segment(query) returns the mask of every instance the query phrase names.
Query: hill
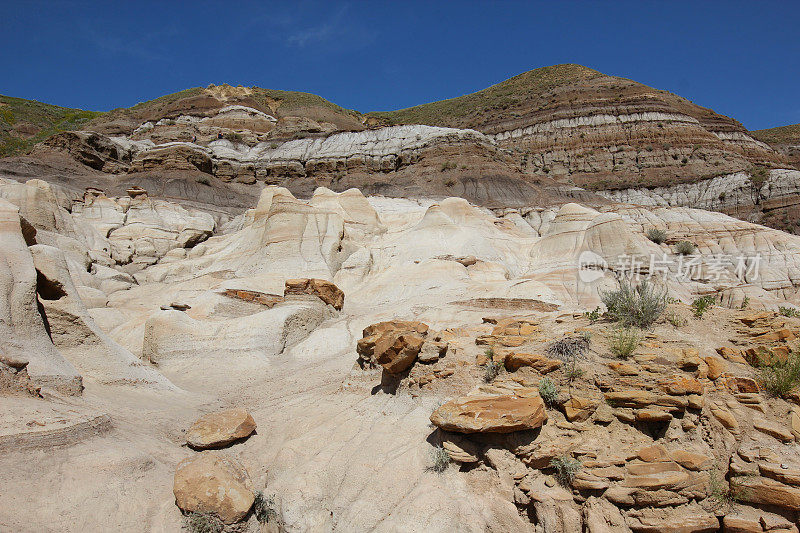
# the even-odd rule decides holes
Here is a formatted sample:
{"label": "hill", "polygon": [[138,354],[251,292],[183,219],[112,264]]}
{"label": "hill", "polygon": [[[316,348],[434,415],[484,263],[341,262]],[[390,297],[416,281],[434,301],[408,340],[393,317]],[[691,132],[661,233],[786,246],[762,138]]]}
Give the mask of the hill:
{"label": "hill", "polygon": [[92,119],[103,114],[96,112],[62,107],[31,100],[0,95],[0,157],[8,156],[27,151],[37,143],[58,132],[81,129]]}
{"label": "hill", "polygon": [[766,145],[752,138],[738,121],[697,105],[682,97],[627,79],[608,75],[580,65],[564,64],[532,70],[472,94],[395,111],[371,113],[374,118],[390,124],[413,123],[475,129],[494,137],[500,144],[517,152],[521,164],[530,174],[546,174],[571,180],[578,185],[595,189],[664,185],[745,170],[754,165],[779,166],[784,160]]}

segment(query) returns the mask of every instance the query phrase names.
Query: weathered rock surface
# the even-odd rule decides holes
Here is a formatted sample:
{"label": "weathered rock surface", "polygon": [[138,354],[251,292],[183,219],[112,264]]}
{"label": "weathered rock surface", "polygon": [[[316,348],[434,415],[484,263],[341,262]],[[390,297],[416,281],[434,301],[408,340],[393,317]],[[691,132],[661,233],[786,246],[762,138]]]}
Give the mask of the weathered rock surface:
{"label": "weathered rock surface", "polygon": [[332,306],[337,310],[341,311],[344,304],[344,292],[331,282],[319,279],[288,279],[285,284],[284,296],[293,295],[314,295],[327,304]]}
{"label": "weathered rock surface", "polygon": [[362,339],[358,340],[357,350],[362,364],[371,365],[380,364],[388,373],[400,373],[410,368],[422,348],[429,327],[424,323],[412,321],[390,321],[373,324],[364,329]]}
{"label": "weathered rock surface", "polygon": [[227,524],[238,522],[244,518],[252,506],[255,497],[252,488],[252,483],[247,472],[240,463],[226,455],[216,452],[205,451],[186,459],[179,464],[175,473],[173,491],[177,505],[183,511],[210,514],[214,514]]}
{"label": "weathered rock surface", "polygon": [[536,389],[520,389],[512,394],[500,395],[477,394],[472,396],[465,396],[446,403],[437,409],[431,416],[431,422],[439,428],[460,433],[506,433],[539,428],[548,419],[544,404]]}
{"label": "weathered rock surface", "polygon": [[186,436],[188,445],[197,449],[204,449],[221,447],[249,436],[256,430],[256,424],[252,416],[243,408],[234,408],[205,415],[199,418],[188,430]]}

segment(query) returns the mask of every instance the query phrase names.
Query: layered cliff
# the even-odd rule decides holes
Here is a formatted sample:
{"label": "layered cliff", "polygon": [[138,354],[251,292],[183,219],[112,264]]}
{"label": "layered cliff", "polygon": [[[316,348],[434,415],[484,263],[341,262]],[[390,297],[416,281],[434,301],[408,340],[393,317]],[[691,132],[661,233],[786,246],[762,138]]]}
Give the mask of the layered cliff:
{"label": "layered cliff", "polygon": [[388,123],[415,123],[476,129],[496,140],[500,146],[513,150],[523,169],[529,173],[570,179],[577,185],[600,189],[633,185],[664,185],[680,181],[688,181],[745,170],[755,164],[778,167],[786,163],[785,157],[751,136],[739,122],[697,105],[679,96],[626,79],[607,75],[579,65],[566,64],[532,70],[473,94],[392,112],[373,114]]}

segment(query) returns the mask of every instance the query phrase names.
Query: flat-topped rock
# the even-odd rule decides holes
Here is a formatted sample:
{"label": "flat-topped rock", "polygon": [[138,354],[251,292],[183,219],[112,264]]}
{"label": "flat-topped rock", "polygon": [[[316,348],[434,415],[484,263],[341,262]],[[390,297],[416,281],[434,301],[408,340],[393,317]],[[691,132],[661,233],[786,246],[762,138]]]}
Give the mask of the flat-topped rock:
{"label": "flat-topped rock", "polygon": [[199,418],[188,430],[186,437],[188,445],[197,449],[218,448],[247,437],[255,431],[256,424],[253,418],[244,408],[236,408],[207,414]]}
{"label": "flat-topped rock", "polygon": [[547,419],[544,403],[538,393],[538,389],[526,388],[507,395],[484,395],[464,396],[450,401],[438,408],[430,417],[431,422],[441,429],[463,433],[508,433],[539,428]]}

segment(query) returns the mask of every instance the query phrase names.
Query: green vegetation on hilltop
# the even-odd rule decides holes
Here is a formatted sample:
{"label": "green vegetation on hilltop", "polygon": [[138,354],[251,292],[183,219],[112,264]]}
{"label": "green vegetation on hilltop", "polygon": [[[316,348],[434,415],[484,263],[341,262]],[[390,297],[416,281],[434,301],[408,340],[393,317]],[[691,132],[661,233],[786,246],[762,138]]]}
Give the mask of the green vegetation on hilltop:
{"label": "green vegetation on hilltop", "polygon": [[766,129],[751,131],[750,134],[757,139],[768,144],[800,144],[800,124],[796,124]]}
{"label": "green vegetation on hilltop", "polygon": [[374,112],[369,115],[385,119],[392,123],[420,123],[434,125],[447,125],[472,113],[481,113],[494,109],[506,109],[533,97],[538,97],[559,87],[576,84],[588,80],[606,76],[598,71],[576,64],[562,64],[531,70],[492,86],[474,93],[454,98],[389,112]]}
{"label": "green vegetation on hilltop", "polygon": [[326,108],[338,113],[359,117],[361,114],[357,111],[346,109],[323,98],[315,94],[303,92],[266,89],[259,87],[253,87],[253,99],[267,107],[267,99],[278,100],[281,102],[280,108],[283,112],[301,108],[316,106]]}
{"label": "green vegetation on hilltop", "polygon": [[[31,100],[0,95],[0,157],[4,157],[27,152],[37,143],[59,132],[81,129],[88,121],[103,113],[62,107]],[[32,125],[28,127],[33,135],[26,135],[14,128],[28,124]]]}

